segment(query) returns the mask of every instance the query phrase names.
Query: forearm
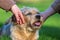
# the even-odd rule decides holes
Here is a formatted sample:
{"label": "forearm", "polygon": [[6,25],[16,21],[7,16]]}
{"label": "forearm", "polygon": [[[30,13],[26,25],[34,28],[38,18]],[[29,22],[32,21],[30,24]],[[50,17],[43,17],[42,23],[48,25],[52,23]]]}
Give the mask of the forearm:
{"label": "forearm", "polygon": [[42,17],[43,15],[43,19],[45,22],[46,19],[54,14],[55,14],[56,11],[51,7],[49,7],[49,8],[45,10],[45,11],[40,14]]}
{"label": "forearm", "polygon": [[0,0],[0,8],[7,10],[7,11],[10,10],[13,5],[15,5],[15,2],[12,0]]}

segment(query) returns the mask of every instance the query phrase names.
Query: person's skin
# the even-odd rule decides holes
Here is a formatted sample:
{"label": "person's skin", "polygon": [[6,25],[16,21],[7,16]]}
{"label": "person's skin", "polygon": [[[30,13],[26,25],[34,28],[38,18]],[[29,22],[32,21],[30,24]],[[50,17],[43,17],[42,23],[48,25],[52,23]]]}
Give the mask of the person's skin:
{"label": "person's skin", "polygon": [[54,1],[50,7],[39,15],[42,16],[43,16],[43,21],[47,20],[46,19],[54,14],[59,13],[60,15],[60,0],[54,0]]}
{"label": "person's skin", "polygon": [[43,22],[49,17],[56,13],[56,11],[51,7],[49,7],[49,8],[45,10],[45,11],[40,13],[40,16],[44,17],[43,18]]}
{"label": "person's skin", "polygon": [[0,8],[4,9],[2,10],[11,11],[12,13],[12,15],[13,13],[16,18],[16,22],[19,24],[24,24],[25,22],[24,18],[21,11],[20,10],[16,4],[17,3],[13,0],[0,0]]}
{"label": "person's skin", "polygon": [[18,24],[24,24],[25,22],[22,12],[20,10],[17,5],[13,5],[11,8],[12,13],[15,15],[16,19]]}

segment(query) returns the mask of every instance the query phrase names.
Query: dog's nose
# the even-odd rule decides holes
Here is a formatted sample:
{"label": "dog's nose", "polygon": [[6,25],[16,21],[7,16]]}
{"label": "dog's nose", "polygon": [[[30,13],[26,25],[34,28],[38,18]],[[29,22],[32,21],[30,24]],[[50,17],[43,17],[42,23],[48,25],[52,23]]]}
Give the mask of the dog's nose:
{"label": "dog's nose", "polygon": [[39,14],[35,16],[37,17],[35,18],[40,19],[40,15]]}

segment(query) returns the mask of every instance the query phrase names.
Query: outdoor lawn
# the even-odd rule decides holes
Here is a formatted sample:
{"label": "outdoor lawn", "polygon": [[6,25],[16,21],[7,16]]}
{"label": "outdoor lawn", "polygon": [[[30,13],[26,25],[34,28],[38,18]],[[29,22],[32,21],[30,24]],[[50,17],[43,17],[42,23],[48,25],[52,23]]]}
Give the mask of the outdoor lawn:
{"label": "outdoor lawn", "polygon": [[[60,40],[60,15],[57,13],[47,19],[44,23],[40,30],[39,35],[39,40]],[[36,1],[37,0],[34,1],[30,2],[32,1],[28,2],[30,1],[26,2],[21,2],[16,4],[21,8],[24,6],[29,7],[33,7],[37,8],[40,12],[42,12],[48,8],[53,2],[55,0],[40,0]],[[10,12],[5,12],[5,10],[0,9],[0,26],[1,28],[5,21],[6,21],[10,18],[8,17],[11,17],[12,13]],[[10,38],[5,35],[1,37],[0,40],[10,40]]]}

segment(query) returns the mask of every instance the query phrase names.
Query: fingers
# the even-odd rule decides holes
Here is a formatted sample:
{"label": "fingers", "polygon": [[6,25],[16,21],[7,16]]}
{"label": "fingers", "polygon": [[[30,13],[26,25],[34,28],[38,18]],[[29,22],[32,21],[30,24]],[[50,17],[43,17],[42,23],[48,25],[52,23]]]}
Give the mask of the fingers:
{"label": "fingers", "polygon": [[18,24],[23,24],[23,21],[20,15],[21,14],[15,14],[16,19]]}
{"label": "fingers", "polygon": [[19,25],[19,20],[20,20],[18,15],[16,14],[15,13],[16,20]]}
{"label": "fingers", "polygon": [[19,11],[19,16],[21,20],[21,21],[24,25],[25,22],[23,14]]}
{"label": "fingers", "polygon": [[43,22],[43,17],[41,15],[40,21]]}
{"label": "fingers", "polygon": [[19,8],[15,5],[14,5],[11,10],[12,10],[12,11],[16,18],[18,24],[24,24],[25,22],[23,15]]}

